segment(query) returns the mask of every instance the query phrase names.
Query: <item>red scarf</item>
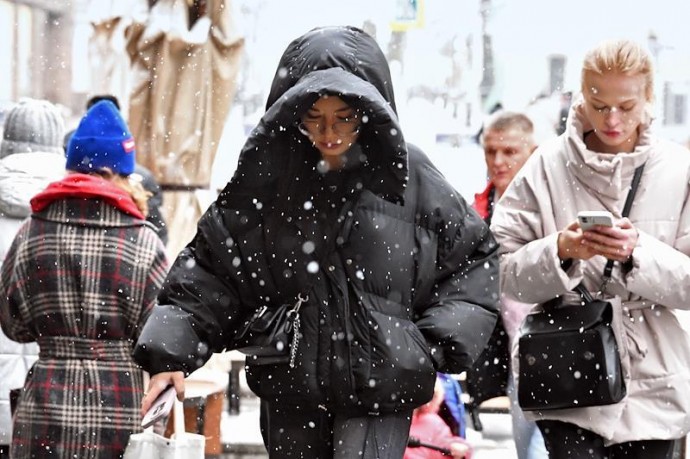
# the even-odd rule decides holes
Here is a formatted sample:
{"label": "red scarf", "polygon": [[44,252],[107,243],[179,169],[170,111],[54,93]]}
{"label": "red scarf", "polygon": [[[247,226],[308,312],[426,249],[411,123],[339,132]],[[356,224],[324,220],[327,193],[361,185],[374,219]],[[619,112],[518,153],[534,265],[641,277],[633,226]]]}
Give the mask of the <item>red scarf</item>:
{"label": "red scarf", "polygon": [[47,188],[32,198],[30,202],[33,212],[39,212],[55,201],[67,198],[100,199],[123,212],[142,220],[146,219],[128,193],[102,177],[77,173],[67,175],[63,180],[49,184]]}

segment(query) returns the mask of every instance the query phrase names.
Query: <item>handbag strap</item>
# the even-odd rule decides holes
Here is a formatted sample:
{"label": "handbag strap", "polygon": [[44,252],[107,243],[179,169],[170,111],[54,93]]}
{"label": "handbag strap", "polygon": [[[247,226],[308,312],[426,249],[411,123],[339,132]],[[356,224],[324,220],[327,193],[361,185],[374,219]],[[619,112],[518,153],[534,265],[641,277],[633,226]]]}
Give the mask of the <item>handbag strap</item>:
{"label": "handbag strap", "polygon": [[[622,213],[622,217],[628,217],[639,185],[644,168],[646,163],[644,163],[637,168],[636,169],[632,181],[629,192],[626,199]],[[602,284],[599,290],[599,293],[603,293],[607,285],[610,281],[615,260],[608,259],[606,264],[602,278]]]}
{"label": "handbag strap", "polygon": [[173,410],[173,424],[175,436],[177,439],[183,436],[185,432],[185,419],[184,415],[183,402],[179,401],[175,395],[174,399]]}
{"label": "handbag strap", "polygon": [[[646,164],[646,162],[636,168],[624,206],[622,213],[622,217],[628,217]],[[603,272],[601,285],[598,292],[598,297],[605,291],[606,287],[610,281],[615,260],[608,259]],[[580,294],[586,302],[591,302],[593,299],[589,291],[581,283],[573,289],[573,290]]]}

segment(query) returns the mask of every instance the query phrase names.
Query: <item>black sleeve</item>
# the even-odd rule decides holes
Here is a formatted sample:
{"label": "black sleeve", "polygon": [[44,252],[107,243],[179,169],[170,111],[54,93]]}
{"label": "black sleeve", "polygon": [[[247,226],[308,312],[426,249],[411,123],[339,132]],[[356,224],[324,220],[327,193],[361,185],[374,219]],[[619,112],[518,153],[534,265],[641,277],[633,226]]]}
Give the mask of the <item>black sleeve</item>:
{"label": "black sleeve", "polygon": [[415,301],[416,324],[422,332],[430,346],[437,370],[448,373],[458,373],[469,369],[486,345],[493,331],[498,315],[499,293],[499,276],[498,245],[485,222],[447,182],[433,165],[427,162],[424,168],[413,168],[412,186],[420,186],[423,204],[421,214],[442,216],[437,226],[438,246],[434,273],[422,297]]}
{"label": "black sleeve", "polygon": [[478,215],[469,208],[467,214],[454,233],[446,234],[447,246],[439,256],[439,262],[429,304],[416,323],[432,347],[432,355],[437,363],[437,370],[448,373],[459,373],[468,369],[486,345],[496,323],[499,294],[499,273],[497,252],[498,246],[488,228]]}
{"label": "black sleeve", "polygon": [[134,350],[134,358],[149,373],[154,374],[164,371],[183,371],[188,374],[203,365],[213,352],[222,352],[232,339],[232,330],[236,330],[240,321],[240,302],[232,267],[232,259],[238,256],[237,249],[232,243],[232,238],[223,224],[221,213],[214,203],[200,220],[196,236],[178,256],[168,274],[163,287],[158,296],[158,302],[145,324]]}

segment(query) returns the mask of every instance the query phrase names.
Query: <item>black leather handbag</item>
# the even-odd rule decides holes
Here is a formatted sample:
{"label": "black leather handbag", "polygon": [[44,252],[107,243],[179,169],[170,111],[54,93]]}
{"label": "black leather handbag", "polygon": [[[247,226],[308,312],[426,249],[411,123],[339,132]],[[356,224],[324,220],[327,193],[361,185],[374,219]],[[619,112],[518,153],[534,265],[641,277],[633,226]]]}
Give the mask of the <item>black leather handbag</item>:
{"label": "black leather handbag", "polygon": [[[617,403],[626,395],[626,390],[617,343],[612,327],[613,307],[610,302],[594,298],[581,283],[574,289],[582,298],[581,304],[563,306],[560,297],[545,303],[542,311],[529,314],[520,328],[518,398],[519,405],[526,411],[574,408],[605,405]],[[644,169],[644,164],[637,168],[622,213],[624,217],[628,216]],[[604,291],[611,278],[614,261],[608,260],[604,270],[600,292]]]}
{"label": "black leather handbag", "polygon": [[[313,276],[311,281],[307,283],[298,295],[294,304],[285,303],[275,307],[265,305],[258,308],[254,312],[237,332],[233,340],[233,348],[247,355],[247,363],[252,365],[279,364],[289,363],[290,368],[294,368],[300,339],[300,307],[309,300],[309,293],[318,277]],[[323,262],[335,247],[337,239],[334,235],[328,239],[328,243],[320,261]],[[349,212],[352,206],[352,201],[347,201],[343,206],[340,212],[341,217]]]}
{"label": "black leather handbag", "polygon": [[296,353],[299,343],[299,334],[300,322],[299,311],[302,304],[308,300],[308,296],[303,297],[299,294],[297,301],[293,304],[283,304],[277,307],[262,306],[256,310],[237,333],[234,340],[236,349],[249,357],[248,363],[257,365],[262,364],[271,364],[288,363],[292,369],[295,364]]}
{"label": "black leather handbag", "polygon": [[611,324],[613,317],[613,309],[610,302],[594,299],[585,289],[578,285],[578,290],[583,296],[583,305],[562,306],[552,303],[544,306],[544,311],[528,315],[521,328],[519,342],[519,369],[518,402],[523,410],[547,410],[604,405],[616,403],[623,399],[626,393],[617,344]]}

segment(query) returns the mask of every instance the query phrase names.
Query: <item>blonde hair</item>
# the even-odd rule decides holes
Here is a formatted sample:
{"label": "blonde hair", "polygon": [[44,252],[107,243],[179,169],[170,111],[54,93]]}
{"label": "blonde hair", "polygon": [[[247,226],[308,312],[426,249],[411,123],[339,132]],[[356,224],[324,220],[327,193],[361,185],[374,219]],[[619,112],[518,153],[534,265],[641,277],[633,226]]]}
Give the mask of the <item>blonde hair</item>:
{"label": "blonde hair", "polygon": [[137,207],[144,216],[148,216],[149,211],[148,202],[149,199],[152,195],[152,193],[146,190],[140,180],[134,180],[131,176],[125,177],[114,173],[110,181],[129,194]]}
{"label": "blonde hair", "polygon": [[639,74],[645,77],[645,96],[648,102],[652,101],[654,96],[653,65],[651,57],[648,51],[640,45],[632,41],[623,39],[606,41],[600,44],[588,52],[585,56],[582,68],[581,79],[582,89],[584,93],[585,75],[588,71],[602,75],[606,72],[616,72],[635,75]]}
{"label": "blonde hair", "polygon": [[526,134],[530,135],[534,133],[534,124],[528,116],[520,112],[504,111],[499,111],[490,116],[484,124],[483,127],[483,133],[490,131],[506,131],[512,129],[516,129]]}
{"label": "blonde hair", "polygon": [[143,186],[140,180],[136,180],[131,176],[126,177],[115,173],[110,169],[105,167],[90,173],[87,175],[95,175],[103,178],[109,181],[129,194],[138,209],[144,216],[148,216],[149,211],[148,200],[152,195],[152,193],[146,190]]}

